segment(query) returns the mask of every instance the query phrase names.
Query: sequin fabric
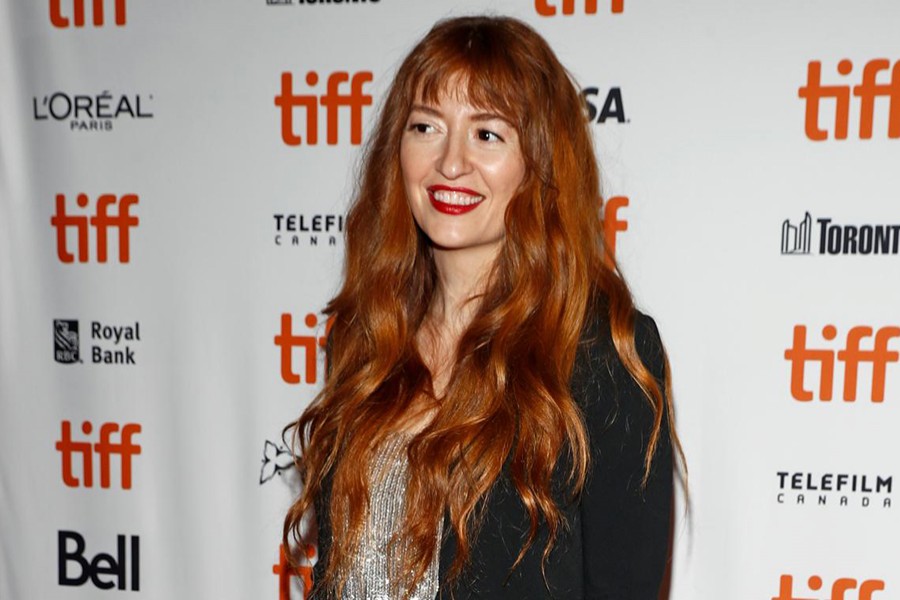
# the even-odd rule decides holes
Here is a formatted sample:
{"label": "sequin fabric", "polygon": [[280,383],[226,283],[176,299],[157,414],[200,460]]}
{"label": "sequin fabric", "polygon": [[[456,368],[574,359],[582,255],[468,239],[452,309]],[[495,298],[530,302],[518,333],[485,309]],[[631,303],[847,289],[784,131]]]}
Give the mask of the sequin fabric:
{"label": "sequin fabric", "polygon": [[[403,540],[398,540],[394,545],[390,545],[391,538],[402,522],[405,506],[406,489],[409,477],[406,449],[410,438],[405,435],[394,435],[387,439],[376,452],[369,478],[370,492],[370,508],[360,547],[354,559],[342,596],[349,600],[401,600],[403,591],[397,589],[397,578],[393,574],[399,561],[395,557],[402,556],[406,548]],[[435,556],[423,577],[407,600],[434,600],[439,588],[438,569],[439,552],[435,552]],[[441,535],[440,524],[436,536],[436,545]]]}

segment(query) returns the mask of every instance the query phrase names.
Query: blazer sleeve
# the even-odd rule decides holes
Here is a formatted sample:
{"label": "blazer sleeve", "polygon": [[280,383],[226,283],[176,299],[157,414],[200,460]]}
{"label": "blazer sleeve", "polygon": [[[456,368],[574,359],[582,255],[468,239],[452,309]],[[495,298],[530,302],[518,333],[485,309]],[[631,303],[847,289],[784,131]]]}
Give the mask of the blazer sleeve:
{"label": "blazer sleeve", "polygon": [[[585,418],[590,439],[592,462],[581,504],[584,587],[586,600],[656,600],[665,570],[669,547],[670,519],[673,491],[672,452],[665,413],[658,445],[646,486],[642,486],[645,454],[653,421],[653,412],[645,396],[618,358],[607,330],[588,346],[586,363],[577,367],[583,369]],[[656,325],[651,318],[638,313],[635,328],[635,343],[641,359],[662,387],[665,374],[664,352]]]}

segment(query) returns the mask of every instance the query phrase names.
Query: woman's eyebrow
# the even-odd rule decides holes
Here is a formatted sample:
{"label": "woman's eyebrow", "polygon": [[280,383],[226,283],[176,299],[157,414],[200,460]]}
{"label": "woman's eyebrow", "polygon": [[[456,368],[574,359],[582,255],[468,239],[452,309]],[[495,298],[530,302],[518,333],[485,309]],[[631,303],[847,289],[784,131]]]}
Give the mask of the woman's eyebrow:
{"label": "woman's eyebrow", "polygon": [[426,113],[438,117],[442,116],[440,111],[432,107],[424,105],[419,104],[415,104],[411,107],[411,111],[418,111]]}
{"label": "woman's eyebrow", "polygon": [[481,112],[482,113],[477,113],[471,116],[471,120],[476,121],[501,120],[511,126],[513,125],[511,121],[507,118],[497,113]]}

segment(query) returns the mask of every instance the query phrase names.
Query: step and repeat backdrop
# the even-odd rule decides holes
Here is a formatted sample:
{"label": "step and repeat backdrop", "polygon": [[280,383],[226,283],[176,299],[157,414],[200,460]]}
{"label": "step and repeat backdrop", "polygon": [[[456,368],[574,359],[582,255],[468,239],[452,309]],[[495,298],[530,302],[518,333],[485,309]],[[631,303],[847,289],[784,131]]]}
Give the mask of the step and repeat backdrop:
{"label": "step and repeat backdrop", "polygon": [[442,17],[487,12],[521,17],[545,36],[577,79],[595,135],[603,179],[605,230],[641,308],[656,318],[673,364],[677,418],[690,470],[687,496],[682,485],[676,505],[671,600],[900,600],[900,515],[893,478],[900,475],[900,26],[900,5],[892,1],[794,0],[455,0],[192,0],[0,0],[0,598],[7,600],[100,598],[297,600],[310,581],[309,569],[291,570],[280,545],[282,517],[298,485],[281,429],[311,401],[323,380],[324,304],[336,290],[342,267],[344,219],[362,149],[391,76],[410,46]]}

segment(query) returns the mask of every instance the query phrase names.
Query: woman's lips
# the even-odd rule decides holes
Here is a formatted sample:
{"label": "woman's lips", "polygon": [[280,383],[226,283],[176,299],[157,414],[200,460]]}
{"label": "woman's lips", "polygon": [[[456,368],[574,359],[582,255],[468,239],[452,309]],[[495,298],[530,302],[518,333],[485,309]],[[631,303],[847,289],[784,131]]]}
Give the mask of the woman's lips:
{"label": "woman's lips", "polygon": [[486,198],[473,190],[466,188],[436,185],[427,188],[429,198],[434,208],[440,212],[451,215],[459,215],[467,213],[475,209]]}

